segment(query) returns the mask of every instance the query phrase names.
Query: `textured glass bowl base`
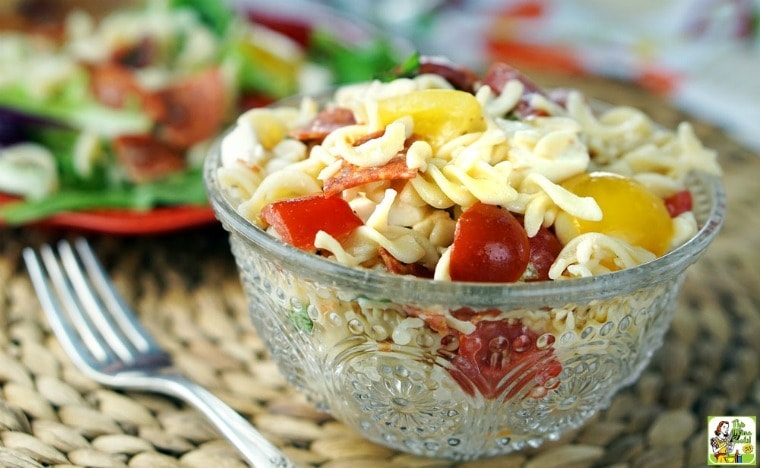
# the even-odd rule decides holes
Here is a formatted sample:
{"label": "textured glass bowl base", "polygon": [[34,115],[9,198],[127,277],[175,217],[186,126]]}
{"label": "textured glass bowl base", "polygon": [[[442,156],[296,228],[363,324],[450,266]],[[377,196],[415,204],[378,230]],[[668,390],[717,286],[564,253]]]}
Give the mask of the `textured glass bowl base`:
{"label": "textured glass bowl base", "polygon": [[250,254],[251,247],[243,237],[231,234],[231,243],[249,300],[251,317],[283,375],[321,410],[327,411],[368,439],[399,450],[423,456],[463,460],[503,454],[558,438],[564,432],[578,426],[609,403],[616,390],[636,380],[661,342],[671,320],[683,274],[623,296],[538,309],[490,307],[485,313],[497,320],[522,324],[530,332],[514,337],[506,353],[527,353],[530,358],[500,367],[501,380],[484,383],[466,373],[452,356],[457,356],[457,343],[445,329],[442,334],[420,319],[410,319],[408,310],[441,310],[441,304],[400,304],[387,298],[371,299],[355,296],[355,292],[298,278],[295,273],[264,257]]}

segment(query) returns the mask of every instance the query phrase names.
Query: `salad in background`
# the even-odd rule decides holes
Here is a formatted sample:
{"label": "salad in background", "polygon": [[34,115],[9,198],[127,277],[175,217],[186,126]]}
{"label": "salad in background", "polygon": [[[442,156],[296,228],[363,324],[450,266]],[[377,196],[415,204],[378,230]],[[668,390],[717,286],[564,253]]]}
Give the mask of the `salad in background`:
{"label": "salad in background", "polygon": [[207,207],[200,165],[210,142],[243,111],[295,93],[315,91],[336,84],[369,79],[399,63],[399,52],[389,40],[376,35],[358,45],[343,39],[340,31],[277,19],[268,24],[249,11],[235,11],[214,0],[166,0],[145,2],[97,14],[75,9],[66,12],[56,28],[12,28],[3,20],[0,39],[0,224],[22,225],[73,212],[106,213],[113,210],[142,213],[174,207]]}

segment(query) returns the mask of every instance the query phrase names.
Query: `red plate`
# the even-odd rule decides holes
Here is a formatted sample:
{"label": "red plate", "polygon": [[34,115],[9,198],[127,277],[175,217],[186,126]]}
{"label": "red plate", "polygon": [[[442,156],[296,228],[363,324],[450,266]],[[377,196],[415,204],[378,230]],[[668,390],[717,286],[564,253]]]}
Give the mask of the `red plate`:
{"label": "red plate", "polygon": [[[178,205],[180,206],[162,207],[142,212],[136,211],[115,209],[74,212],[63,212],[37,222],[31,223],[30,226],[43,226],[57,228],[75,229],[85,231],[121,235],[145,235],[165,233],[209,225],[217,221],[210,206],[202,205]],[[18,199],[0,193],[0,206]],[[0,217],[0,226],[5,224]]]}

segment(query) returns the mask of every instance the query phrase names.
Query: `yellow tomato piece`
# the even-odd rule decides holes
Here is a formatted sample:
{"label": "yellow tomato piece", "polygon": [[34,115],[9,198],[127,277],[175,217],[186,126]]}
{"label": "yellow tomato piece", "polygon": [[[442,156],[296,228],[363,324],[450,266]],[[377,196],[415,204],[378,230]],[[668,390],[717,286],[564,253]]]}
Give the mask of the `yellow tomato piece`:
{"label": "yellow tomato piece", "polygon": [[385,126],[401,117],[408,116],[412,118],[414,123],[414,133],[420,136],[431,144],[434,149],[438,148],[449,140],[466,133],[485,130],[485,124],[482,114],[482,107],[473,94],[462,91],[447,89],[429,89],[416,91],[406,94],[380,100],[378,104],[378,116],[381,124]]}
{"label": "yellow tomato piece", "polygon": [[264,109],[254,109],[247,112],[244,116],[245,120],[252,126],[258,140],[265,149],[271,150],[287,136],[288,128],[284,121],[271,115],[270,110]]}
{"label": "yellow tomato piece", "polygon": [[245,39],[237,43],[240,52],[246,57],[242,72],[242,86],[261,92],[275,98],[282,98],[290,95],[297,91],[298,74],[303,62],[303,55],[297,44],[289,38],[263,28],[256,28],[253,33]]}
{"label": "yellow tomato piece", "polygon": [[582,233],[597,232],[621,238],[633,245],[645,248],[659,257],[667,252],[673,235],[673,224],[663,200],[641,184],[629,178],[615,174],[602,172],[577,175],[563,183],[562,186],[578,196],[594,198],[603,213],[601,221],[591,221],[580,219],[563,212],[558,215],[555,224],[556,234],[563,244]]}

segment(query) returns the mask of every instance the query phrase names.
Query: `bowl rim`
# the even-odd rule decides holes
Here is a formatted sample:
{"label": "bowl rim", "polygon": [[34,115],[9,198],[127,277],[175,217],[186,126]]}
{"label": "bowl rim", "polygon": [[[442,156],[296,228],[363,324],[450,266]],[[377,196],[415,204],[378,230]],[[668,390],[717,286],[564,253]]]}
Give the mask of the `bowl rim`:
{"label": "bowl rim", "polygon": [[[283,268],[296,272],[299,279],[332,285],[345,290],[352,290],[357,297],[402,303],[449,304],[463,303],[471,306],[487,308],[506,303],[516,307],[550,306],[606,299],[629,294],[677,277],[700,257],[722,228],[727,210],[725,193],[721,177],[701,172],[692,172],[687,176],[688,184],[694,196],[698,230],[692,238],[666,254],[653,260],[631,268],[589,277],[532,282],[490,283],[443,281],[396,274],[378,270],[347,266],[302,250],[276,239],[240,214],[219,184],[216,171],[221,165],[221,141],[234,125],[213,142],[204,162],[203,175],[208,197],[216,217],[230,234],[236,234],[257,247],[259,253]],[[704,206],[698,211],[700,199]]]}

